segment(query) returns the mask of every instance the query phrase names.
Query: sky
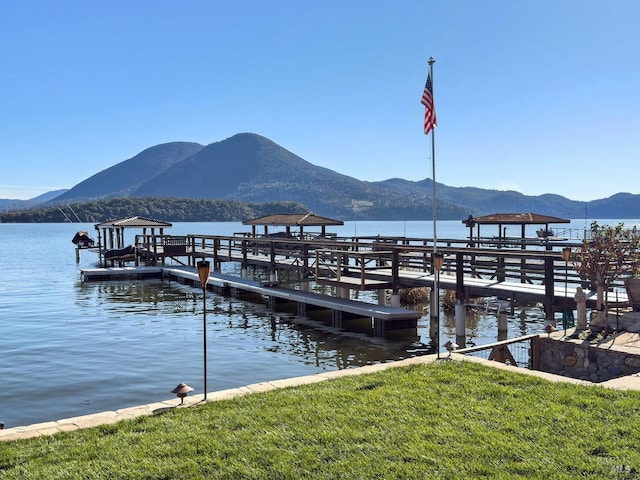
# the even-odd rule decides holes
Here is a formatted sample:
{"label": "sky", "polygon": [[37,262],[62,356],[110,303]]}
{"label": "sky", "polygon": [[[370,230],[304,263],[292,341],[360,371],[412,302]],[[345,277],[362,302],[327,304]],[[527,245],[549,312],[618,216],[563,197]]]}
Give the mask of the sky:
{"label": "sky", "polygon": [[[312,2],[296,0],[193,0],[186,2],[155,0],[70,1],[0,0],[0,198],[27,199],[52,190],[68,188],[157,144],[187,140],[206,145],[246,131],[263,135],[309,162],[368,182],[397,178],[416,181],[431,177],[450,186],[519,191],[527,195],[557,194],[580,202],[603,198],[622,192],[640,194],[640,28],[640,1],[632,0],[597,1],[593,0],[331,0]],[[424,108],[420,102],[428,71],[428,57],[434,57],[433,85],[438,124],[434,136],[423,134]],[[431,155],[431,140],[435,140],[435,160]]]}

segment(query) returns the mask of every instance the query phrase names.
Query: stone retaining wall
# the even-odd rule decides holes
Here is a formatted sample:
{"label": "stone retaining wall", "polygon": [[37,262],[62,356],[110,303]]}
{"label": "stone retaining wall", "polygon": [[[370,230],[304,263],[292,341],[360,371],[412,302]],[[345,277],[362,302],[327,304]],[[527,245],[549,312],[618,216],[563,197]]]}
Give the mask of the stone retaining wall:
{"label": "stone retaining wall", "polygon": [[545,372],[597,383],[633,374],[640,372],[640,356],[632,352],[615,350],[594,346],[588,341],[574,341],[558,340],[551,338],[540,337],[540,350],[538,370]]}

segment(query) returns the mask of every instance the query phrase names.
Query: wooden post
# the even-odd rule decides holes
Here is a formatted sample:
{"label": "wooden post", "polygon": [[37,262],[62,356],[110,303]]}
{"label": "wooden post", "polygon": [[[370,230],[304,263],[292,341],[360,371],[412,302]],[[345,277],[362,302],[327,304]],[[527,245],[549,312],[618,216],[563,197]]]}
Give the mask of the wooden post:
{"label": "wooden post", "polygon": [[456,297],[458,301],[465,303],[467,299],[466,294],[464,283],[464,261],[462,252],[456,252]]}
{"label": "wooden post", "polygon": [[455,305],[455,318],[456,334],[456,338],[465,337],[466,335],[466,307],[459,298]]}
{"label": "wooden post", "polygon": [[400,307],[399,283],[399,252],[395,247],[392,251],[392,292],[390,305],[393,307]]}
{"label": "wooden post", "polygon": [[545,293],[544,308],[547,320],[555,326],[554,292],[554,260],[551,256],[544,259],[545,285]]}
{"label": "wooden post", "polygon": [[221,268],[221,262],[220,262],[218,253],[220,245],[220,239],[215,239],[214,241],[213,258],[214,271],[220,272]]}

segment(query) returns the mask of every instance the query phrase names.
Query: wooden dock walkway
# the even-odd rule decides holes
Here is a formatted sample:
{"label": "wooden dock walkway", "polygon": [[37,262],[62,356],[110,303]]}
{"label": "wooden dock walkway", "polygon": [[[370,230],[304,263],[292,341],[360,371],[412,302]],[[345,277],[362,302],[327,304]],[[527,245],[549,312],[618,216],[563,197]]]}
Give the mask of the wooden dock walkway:
{"label": "wooden dock walkway", "polygon": [[162,267],[144,266],[135,266],[131,267],[119,267],[97,268],[85,268],[80,270],[80,274],[83,281],[113,280],[132,279],[155,278],[161,277],[162,273]]}
{"label": "wooden dock walkway", "polygon": [[[349,299],[339,298],[307,291],[303,291],[264,284],[255,280],[228,275],[217,272],[211,272],[206,288],[226,294],[233,292],[251,292],[268,298],[270,307],[275,310],[281,301],[296,302],[298,315],[305,315],[309,307],[331,310],[332,326],[341,328],[343,319],[352,318],[371,318],[374,335],[383,336],[386,331],[417,327],[417,320],[422,317],[422,313],[414,310],[375,304]],[[144,267],[132,267],[81,269],[82,279],[86,281],[158,277],[171,279],[197,286],[201,286],[196,268],[184,266]]]}
{"label": "wooden dock walkway", "polygon": [[[390,290],[394,295],[402,288],[433,287],[435,278],[433,260],[433,244],[427,239],[372,237],[347,239],[331,238],[306,239],[188,234],[178,237],[163,235],[136,235],[136,247],[150,251],[159,266],[166,267],[172,264],[194,268],[198,260],[207,259],[212,261],[214,272],[219,272],[223,262],[237,262],[245,272],[249,267],[260,268],[277,279],[273,286],[287,292],[299,291],[285,288],[289,284],[302,284],[309,281],[345,290]],[[437,250],[444,255],[444,264],[439,276],[439,288],[454,291],[457,299],[466,304],[477,297],[492,297],[511,302],[536,302],[543,305],[547,319],[553,320],[555,311],[566,308],[575,309],[574,297],[577,286],[581,286],[587,295],[587,307],[596,307],[596,295],[585,280],[581,279],[571,263],[565,263],[562,258],[562,247],[579,248],[580,242],[524,241],[512,244],[495,244],[494,248],[470,246],[467,240],[439,239]],[[623,306],[629,304],[626,293],[621,283],[615,294],[609,293],[609,305]],[[329,301],[337,303],[339,299],[327,295]]]}

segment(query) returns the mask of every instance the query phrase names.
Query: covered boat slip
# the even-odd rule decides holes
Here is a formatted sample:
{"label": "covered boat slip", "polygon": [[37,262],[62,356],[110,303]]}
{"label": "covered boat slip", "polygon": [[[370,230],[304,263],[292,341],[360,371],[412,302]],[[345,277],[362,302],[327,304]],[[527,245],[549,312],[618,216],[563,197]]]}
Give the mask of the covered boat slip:
{"label": "covered boat slip", "polygon": [[146,255],[152,245],[127,245],[125,241],[125,231],[131,229],[142,230],[143,235],[149,234],[155,237],[156,233],[163,236],[165,228],[171,228],[171,223],[138,216],[135,216],[96,224],[95,228],[98,233],[97,251],[99,256],[99,264],[105,266],[109,265],[113,266],[117,263],[121,266],[126,262],[135,261],[137,265],[140,260],[152,260]]}
{"label": "covered boat slip", "polygon": [[[572,235],[558,236],[551,226],[558,224],[569,224],[571,220],[562,218],[532,213],[498,213],[479,217],[470,216],[461,222],[469,229],[469,246],[495,246],[500,247],[519,246],[524,249],[529,245],[542,245],[549,241],[556,241],[565,240]],[[481,226],[497,227],[497,235],[487,236],[481,235]],[[519,227],[518,236],[507,235],[507,227]],[[535,237],[527,236],[527,226],[541,227],[536,230]],[[564,234],[568,233],[565,228]]]}
{"label": "covered boat slip", "polygon": [[[326,231],[326,227],[331,226],[340,226],[345,225],[343,221],[328,218],[316,215],[312,213],[306,213],[302,214],[279,214],[269,215],[249,220],[243,222],[243,225],[251,226],[251,231],[250,236],[255,237],[261,236],[257,231],[257,227],[263,227],[263,231],[262,236],[270,238],[292,238],[301,239],[334,238],[337,236]],[[275,232],[269,232],[269,227],[284,227],[285,231]],[[320,227],[320,232],[308,232],[311,227]]]}
{"label": "covered boat slip", "polygon": [[[99,253],[99,264],[103,266],[124,266],[128,261],[137,264],[155,265],[160,260],[163,264],[167,257],[181,263],[180,257],[189,256],[198,256],[197,249],[188,236],[165,235],[165,230],[171,227],[172,223],[136,216],[96,224],[95,228],[98,233],[98,242],[94,249]],[[302,214],[279,214],[266,216],[244,221],[243,225],[251,226],[251,232],[239,232],[236,236],[271,239],[290,239],[295,240],[336,238],[336,234],[327,231],[327,227],[344,225],[344,222],[308,213]],[[142,230],[142,235],[136,235],[135,242],[128,244],[125,240],[125,231]],[[274,228],[284,228],[284,231],[273,231]],[[258,232],[258,227],[262,227],[262,233]],[[76,243],[77,233],[73,241]]]}

